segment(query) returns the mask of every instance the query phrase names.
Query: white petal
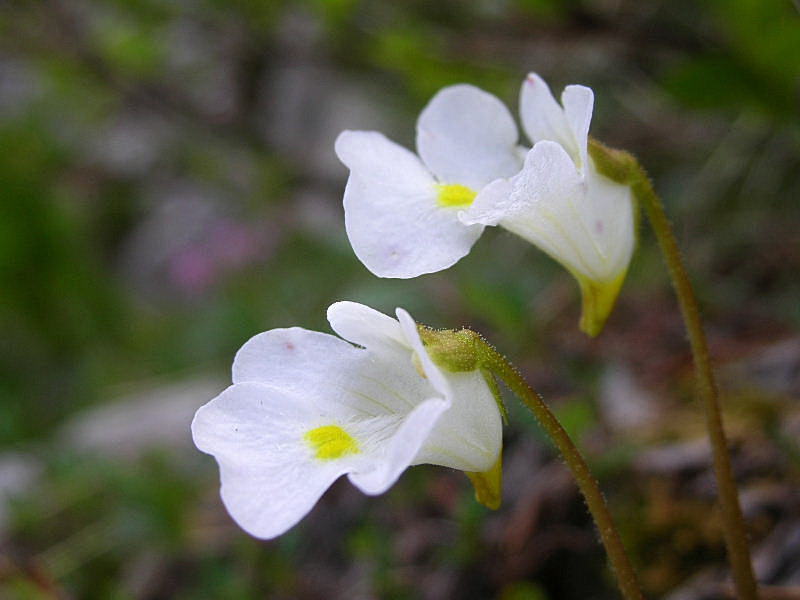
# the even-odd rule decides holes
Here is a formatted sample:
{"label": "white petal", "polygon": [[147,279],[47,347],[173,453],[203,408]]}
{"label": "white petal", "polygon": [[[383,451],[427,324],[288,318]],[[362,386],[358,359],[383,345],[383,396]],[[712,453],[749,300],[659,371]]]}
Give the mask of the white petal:
{"label": "white petal", "polygon": [[450,406],[449,401],[438,398],[432,398],[422,402],[411,411],[401,425],[384,446],[381,460],[376,462],[374,468],[367,470],[359,470],[349,474],[350,481],[365,493],[373,495],[381,494],[391,487],[403,471],[412,464],[420,448],[442,415]]}
{"label": "white petal", "polygon": [[353,343],[372,349],[389,344],[396,344],[410,349],[407,345],[399,322],[391,317],[362,304],[346,301],[341,301],[333,304],[328,308],[327,317],[332,328],[337,334]]}
{"label": "white petal", "polygon": [[570,85],[565,88],[561,98],[565,115],[577,145],[580,158],[579,167],[584,168],[588,163],[588,134],[593,110],[594,94],[590,88],[579,85]]}
{"label": "white petal", "polygon": [[502,444],[502,419],[496,402],[482,374],[478,370],[470,372],[460,373],[444,373],[452,390],[451,406],[438,422],[426,440],[416,457],[415,464],[427,463],[440,465],[470,472],[484,472],[490,469],[499,455]]}
{"label": "white petal", "polygon": [[379,181],[387,193],[398,195],[409,193],[416,193],[421,189],[427,189],[434,180],[431,174],[416,155],[407,149],[393,142],[380,133],[373,131],[348,131],[341,132],[335,143],[335,152],[344,165],[350,169],[351,173],[366,181]]}
{"label": "white petal", "polygon": [[234,358],[232,373],[233,383],[258,382],[269,384],[290,391],[297,391],[321,388],[327,385],[330,373],[340,372],[348,368],[351,363],[358,360],[358,349],[345,341],[331,335],[296,327],[275,329],[255,335],[242,346]]}
{"label": "white petal", "polygon": [[510,213],[514,211],[511,202],[511,195],[514,186],[513,179],[499,179],[484,187],[468,209],[459,212],[459,219],[467,225],[476,224],[481,224],[489,226],[495,226]]}
{"label": "white petal", "polygon": [[573,132],[572,125],[561,106],[557,103],[545,81],[535,73],[530,73],[522,85],[520,96],[520,113],[524,129],[530,140],[535,144],[540,141],[547,140],[557,142],[564,147],[574,160],[579,160],[580,154],[580,148]]}
{"label": "white petal", "polygon": [[414,460],[414,464],[430,463],[468,471],[482,472],[489,469],[497,459],[502,443],[502,426],[501,417],[495,400],[480,372],[452,373],[440,368],[433,362],[425,349],[419,336],[416,324],[405,310],[398,308],[397,315],[407,339],[419,358],[426,375],[434,387],[450,401],[451,405],[429,436]]}
{"label": "white petal", "polygon": [[363,418],[371,418],[388,415],[407,414],[421,399],[436,395],[431,385],[414,370],[409,351],[400,349],[392,350],[387,346],[370,351],[358,348],[334,336],[297,328],[271,330],[253,337],[239,350],[234,361],[233,374],[234,383],[257,382],[268,384],[294,396],[307,398],[317,407],[328,412],[338,411]]}
{"label": "white petal", "polygon": [[288,530],[306,514],[335,479],[354,468],[363,459],[357,454],[336,460],[322,461],[313,458],[311,449],[303,439],[312,422],[314,408],[301,397],[296,397],[257,383],[244,383],[231,386],[216,398],[198,410],[192,424],[193,439],[199,449],[215,456],[220,466],[222,499],[233,519],[250,534],[260,538],[272,538]]}
{"label": "white petal", "polygon": [[[230,514],[240,526],[254,536],[267,539],[281,534],[298,522],[312,507],[332,482],[342,474],[349,473],[351,481],[366,493],[380,494],[390,487],[411,463],[439,418],[450,406],[450,402],[440,398],[430,398],[421,402],[407,414],[362,419],[342,412],[332,414],[306,399],[260,383],[241,383],[230,387],[198,411],[192,424],[193,439],[198,448],[215,456],[220,467],[223,501]],[[340,426],[356,441],[357,451],[338,458],[322,459],[315,457],[313,447],[305,439],[309,431],[327,425]]]}
{"label": "white petal", "polygon": [[406,310],[398,307],[396,313],[404,334],[407,343],[412,349],[417,356],[424,372],[427,378],[435,389],[443,396],[448,399],[452,397],[452,391],[446,378],[440,368],[433,362],[425,349],[419,335],[416,323]]}
{"label": "white petal", "polygon": [[349,239],[356,255],[369,270],[380,277],[408,278],[445,269],[467,254],[482,232],[482,226],[465,226],[458,219],[456,210],[439,206],[437,202],[438,189],[432,176],[412,153],[376,132],[343,132],[337,140],[336,150],[339,157],[351,170],[344,196],[345,224]]}
{"label": "white petal", "polygon": [[513,208],[499,224],[534,244],[570,270],[594,279],[597,270],[604,270],[604,257],[598,254],[579,209],[584,205],[585,183],[580,176],[573,161],[559,144],[548,140],[536,144],[527,157],[524,170],[515,181],[510,203]]}
{"label": "white petal", "polygon": [[559,144],[549,141],[537,143],[528,155],[522,172],[512,179],[512,191],[507,197],[479,195],[466,217],[475,212],[474,219],[487,214],[503,227],[536,245],[575,274],[584,276],[593,281],[603,282],[613,279],[626,269],[633,247],[633,206],[629,188],[617,184],[597,174],[591,164],[585,177],[581,176],[572,160]]}
{"label": "white petal", "polygon": [[607,278],[626,270],[630,261],[636,243],[635,226],[635,208],[631,188],[617,183],[597,173],[590,161],[586,177],[586,188],[585,200],[581,207],[581,211],[594,240],[607,260]]}
{"label": "white petal", "polygon": [[[512,180],[513,189],[505,203],[496,209],[505,211],[500,225],[534,244],[571,270],[582,272],[590,268],[586,263],[592,261],[593,249],[585,253],[583,248],[586,236],[580,217],[574,207],[583,201],[584,184],[572,160],[560,145],[549,140],[537,143],[529,153],[522,172]],[[482,207],[477,198],[475,206]]]}
{"label": "white petal", "polygon": [[521,164],[515,151],[518,134],[513,118],[503,103],[494,96],[471,85],[462,84],[444,88],[437,93],[421,113],[417,122],[417,149],[422,160],[441,182],[449,184],[462,184],[476,192],[492,180],[503,177],[509,177],[519,171]]}
{"label": "white petal", "polygon": [[498,224],[532,241],[525,230],[517,231],[529,225],[536,228],[548,226],[548,220],[534,211],[542,207],[552,212],[552,207],[580,196],[582,192],[582,182],[576,167],[561,145],[551,141],[543,141],[536,144],[526,156],[525,165],[521,172],[510,180],[493,182],[478,195],[470,208],[460,214],[462,220],[468,223],[475,222],[491,225]]}

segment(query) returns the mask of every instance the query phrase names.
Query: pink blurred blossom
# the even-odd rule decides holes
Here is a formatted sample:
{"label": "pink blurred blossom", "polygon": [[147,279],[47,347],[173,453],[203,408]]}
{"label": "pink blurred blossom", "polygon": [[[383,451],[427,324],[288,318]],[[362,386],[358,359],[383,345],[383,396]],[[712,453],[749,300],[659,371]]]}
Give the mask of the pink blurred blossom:
{"label": "pink blurred blossom", "polygon": [[172,256],[169,261],[168,270],[171,283],[181,291],[191,294],[199,294],[218,284],[227,275],[241,269],[255,261],[267,245],[265,236],[254,227],[228,218],[215,222],[201,240],[187,244]]}

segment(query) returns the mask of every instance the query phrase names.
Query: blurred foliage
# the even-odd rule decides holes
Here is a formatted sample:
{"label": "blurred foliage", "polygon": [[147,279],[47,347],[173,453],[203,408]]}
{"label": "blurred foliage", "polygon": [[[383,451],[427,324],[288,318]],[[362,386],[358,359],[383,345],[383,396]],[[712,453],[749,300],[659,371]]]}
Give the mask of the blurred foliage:
{"label": "blurred foliage", "polygon": [[[657,252],[645,230],[620,304],[601,339],[586,341],[576,332],[577,294],[569,277],[533,248],[502,232],[487,231],[472,253],[449,271],[409,281],[378,281],[358,263],[346,240],[340,206],[345,170],[331,165],[334,127],[369,127],[377,119],[399,141],[411,143],[415,114],[442,85],[465,81],[492,91],[514,108],[520,79],[536,69],[557,89],[575,81],[593,86],[597,100],[594,135],[639,154],[668,203],[706,310],[714,350],[731,373],[763,345],[794,336],[800,323],[800,15],[792,1],[487,0],[474,3],[382,0],[196,1],[55,0],[41,3],[7,2],[0,6],[0,297],[0,461],[22,454],[42,467],[33,484],[9,501],[0,486],[0,551],[0,598],[500,598],[504,600],[616,597],[575,489],[536,483],[536,466],[553,466],[547,445],[532,418],[513,405],[506,455],[509,468],[506,506],[493,516],[474,502],[461,474],[432,469],[413,469],[385,498],[365,499],[338,483],[302,525],[270,545],[252,540],[232,525],[220,507],[213,461],[180,444],[129,456],[78,451],[62,434],[64,424],[154,378],[188,380],[213,372],[224,386],[233,353],[249,336],[272,327],[297,325],[327,331],[324,308],[337,299],[354,299],[388,312],[402,305],[423,322],[444,327],[472,324],[512,358],[553,405],[600,474],[650,594],[664,595],[704,568],[722,564],[723,552],[701,472],[681,467],[667,478],[634,470],[649,446],[699,435],[694,407],[681,404],[692,395],[684,341]],[[739,390],[733,429],[760,487],[798,481],[798,451],[790,428],[798,388],[777,384],[793,367],[769,364],[728,379]],[[617,436],[598,398],[610,363],[628,365],[669,402],[659,431]],[[755,542],[800,522],[794,510],[777,501],[754,521]],[[798,573],[797,554],[771,576],[777,584]],[[531,532],[531,544],[515,539],[515,530]],[[514,476],[515,456],[530,463]]]}
{"label": "blurred foliage", "polygon": [[798,106],[798,82],[800,78],[800,62],[795,59],[800,43],[800,28],[797,23],[797,8],[789,2],[761,2],[757,0],[730,2],[718,0],[710,3],[712,14],[722,23],[721,36],[718,45],[710,47],[702,56],[690,58],[676,68],[667,81],[667,88],[679,98],[691,105],[706,108],[755,109],[772,118],[794,120],[796,125]]}

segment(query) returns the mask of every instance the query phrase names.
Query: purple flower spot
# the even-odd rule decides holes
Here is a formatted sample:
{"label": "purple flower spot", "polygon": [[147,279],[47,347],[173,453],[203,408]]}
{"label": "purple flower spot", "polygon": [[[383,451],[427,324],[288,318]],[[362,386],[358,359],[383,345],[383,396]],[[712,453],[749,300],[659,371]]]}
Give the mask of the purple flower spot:
{"label": "purple flower spot", "polygon": [[216,270],[212,260],[200,249],[189,247],[173,257],[169,266],[171,278],[179,288],[189,292],[203,292],[213,281]]}

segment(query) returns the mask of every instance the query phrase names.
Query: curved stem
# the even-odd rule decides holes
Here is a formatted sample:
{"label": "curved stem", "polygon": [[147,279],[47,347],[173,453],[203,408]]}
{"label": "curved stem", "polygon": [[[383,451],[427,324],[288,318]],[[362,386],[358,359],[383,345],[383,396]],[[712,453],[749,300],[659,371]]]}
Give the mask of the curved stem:
{"label": "curved stem", "polygon": [[595,166],[600,173],[619,183],[630,185],[634,196],[644,209],[655,234],[676,293],[689,338],[695,367],[698,391],[704,406],[706,426],[712,448],[713,464],[719,491],[719,501],[723,518],[724,534],[737,595],[741,600],[756,600],[758,596],[757,586],[752,566],[745,522],[741,511],[736,484],[732,472],[716,384],[714,378],[704,331],[697,302],[674,235],[663,206],[646,173],[634,156],[624,151],[610,148],[590,137],[589,150]]}
{"label": "curved stem", "polygon": [[552,413],[542,399],[528,384],[515,368],[489,344],[484,341],[480,346],[481,361],[483,366],[505,383],[514,394],[518,396],[531,411],[559,450],[576,480],[598,529],[623,596],[627,600],[642,600],[643,596],[640,590],[636,576],[598,483],[592,475],[582,455],[560,423]]}
{"label": "curved stem", "polygon": [[668,218],[665,213],[663,205],[656,194],[648,177],[637,163],[638,176],[632,181],[633,194],[643,206],[657,239],[674,287],[688,334],[695,366],[698,390],[704,404],[706,425],[712,448],[714,468],[719,490],[719,500],[723,518],[726,543],[738,597],[744,600],[755,600],[758,596],[756,581],[753,573],[745,522],[741,511],[736,483],[732,472],[716,384],[714,378],[704,331],[697,302]]}

